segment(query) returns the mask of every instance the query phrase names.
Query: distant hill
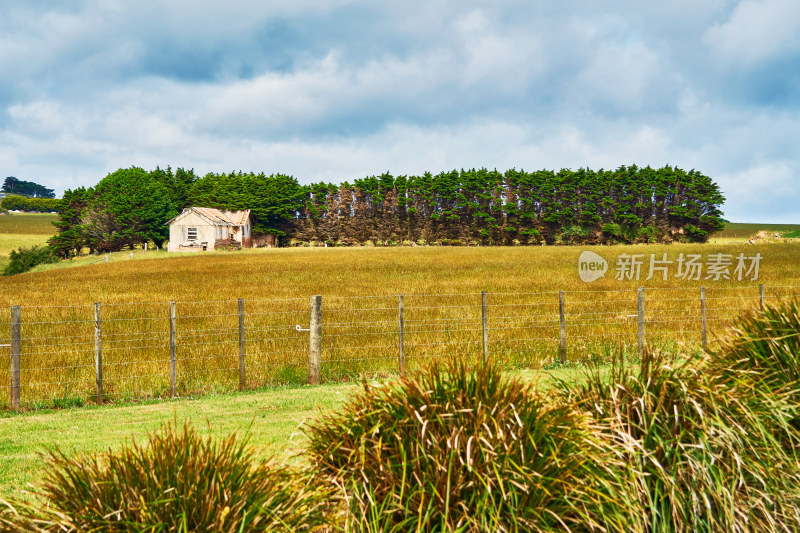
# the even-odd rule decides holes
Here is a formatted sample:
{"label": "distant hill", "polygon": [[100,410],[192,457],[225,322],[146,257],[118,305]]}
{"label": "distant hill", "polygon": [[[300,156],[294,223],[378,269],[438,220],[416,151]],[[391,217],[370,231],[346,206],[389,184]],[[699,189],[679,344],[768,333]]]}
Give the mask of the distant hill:
{"label": "distant hill", "polygon": [[13,176],[8,176],[5,180],[0,192],[31,198],[55,198],[54,190],[34,182],[21,180]]}
{"label": "distant hill", "polygon": [[780,233],[785,237],[793,238],[800,237],[800,224],[771,224],[749,223],[738,223],[726,222],[724,229],[712,235],[712,238],[747,238],[752,236],[758,232],[763,231]]}

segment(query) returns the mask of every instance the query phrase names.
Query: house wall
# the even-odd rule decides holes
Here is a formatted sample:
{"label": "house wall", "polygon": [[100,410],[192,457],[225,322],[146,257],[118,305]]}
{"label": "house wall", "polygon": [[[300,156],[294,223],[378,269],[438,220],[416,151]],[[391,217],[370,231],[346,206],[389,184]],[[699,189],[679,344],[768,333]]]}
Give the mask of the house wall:
{"label": "house wall", "polygon": [[[225,239],[230,237],[232,228],[225,226],[216,226],[212,225],[205,219],[193,211],[190,211],[183,216],[175,220],[170,226],[170,236],[169,240],[168,251],[184,251],[179,248],[190,246],[194,243],[198,248],[202,249],[202,243],[206,243],[206,250],[214,250],[215,241],[219,239]],[[188,228],[197,228],[197,239],[190,241],[188,238]]]}
{"label": "house wall", "polygon": [[243,247],[247,248],[252,247],[251,232],[251,227],[249,218],[246,223],[242,226],[232,228],[234,232],[233,234],[233,238],[238,241],[241,242]]}
{"label": "house wall", "polygon": [[277,244],[277,240],[275,235],[271,234],[266,234],[250,239],[252,246],[256,248],[263,247],[274,248]]}

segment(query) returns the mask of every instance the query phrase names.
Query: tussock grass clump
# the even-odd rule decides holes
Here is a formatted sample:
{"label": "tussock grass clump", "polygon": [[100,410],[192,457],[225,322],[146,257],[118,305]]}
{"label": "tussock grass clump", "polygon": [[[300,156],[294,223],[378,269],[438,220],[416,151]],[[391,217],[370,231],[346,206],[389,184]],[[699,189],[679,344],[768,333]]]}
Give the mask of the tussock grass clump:
{"label": "tussock grass clump", "polygon": [[[769,397],[773,402],[782,398],[789,409],[800,409],[800,309],[797,299],[770,305],[759,311],[748,313],[736,319],[727,336],[722,340],[720,349],[711,355],[708,366],[719,382],[735,389],[740,396]],[[800,420],[800,413],[795,411],[791,414],[796,429]]]}
{"label": "tussock grass clump", "polygon": [[625,459],[629,479],[624,500],[630,502],[628,531],[664,531],[687,532],[744,531],[774,532],[800,529],[800,518],[797,511],[799,479],[796,458],[783,450],[759,411],[753,411],[748,403],[719,382],[697,358],[672,359],[655,354],[644,358],[639,369],[616,366],[610,374],[592,373],[583,383],[561,384],[561,401],[577,402],[578,407],[592,415],[597,423],[606,427],[611,443]]}
{"label": "tussock grass clump", "polygon": [[504,376],[493,364],[472,370],[462,363],[452,363],[445,369],[433,365],[412,378],[378,386],[364,384],[363,390],[351,397],[339,412],[324,417],[310,427],[309,460],[342,490],[347,505],[351,529],[365,531],[599,531],[604,509],[613,510],[614,472],[618,467],[587,418],[566,405],[551,405],[524,383]]}
{"label": "tussock grass clump", "polygon": [[234,434],[222,439],[202,438],[186,423],[181,429],[166,424],[160,432],[150,435],[146,445],[127,444],[117,453],[71,457],[59,452],[50,454],[40,494],[44,505],[26,503],[6,509],[0,521],[6,531],[171,531],[178,532],[201,531],[229,532],[282,531],[316,531],[326,525],[326,491],[306,486],[304,474],[280,466],[256,462],[245,441],[238,440]]}

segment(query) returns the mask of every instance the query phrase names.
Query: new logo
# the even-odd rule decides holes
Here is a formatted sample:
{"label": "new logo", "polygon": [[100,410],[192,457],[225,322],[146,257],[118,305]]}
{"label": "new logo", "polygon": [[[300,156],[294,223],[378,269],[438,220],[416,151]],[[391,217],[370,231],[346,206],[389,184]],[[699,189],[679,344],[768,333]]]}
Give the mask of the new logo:
{"label": "new logo", "polygon": [[578,263],[578,267],[580,279],[584,282],[592,282],[604,276],[608,269],[608,263],[604,258],[596,253],[589,251],[583,251],[580,255]]}

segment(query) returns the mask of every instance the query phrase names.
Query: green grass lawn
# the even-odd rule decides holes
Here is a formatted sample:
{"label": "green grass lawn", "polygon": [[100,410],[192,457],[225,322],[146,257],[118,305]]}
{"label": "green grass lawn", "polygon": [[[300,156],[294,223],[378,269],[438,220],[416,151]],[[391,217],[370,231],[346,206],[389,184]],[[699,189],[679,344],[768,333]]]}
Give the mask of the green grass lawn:
{"label": "green grass lawn", "polygon": [[[40,454],[58,448],[66,452],[87,453],[119,448],[122,443],[131,439],[141,440],[165,422],[189,420],[200,433],[220,436],[235,432],[249,434],[250,442],[259,457],[273,457],[280,461],[296,462],[306,440],[303,429],[305,423],[338,405],[361,384],[352,382],[309,386],[288,387],[198,398],[125,405],[90,406],[55,410],[14,413],[6,411],[0,415],[0,498],[21,497],[20,490],[30,490],[30,484],[39,478],[45,465]],[[553,377],[569,380],[579,379],[583,372],[573,367],[546,372],[527,370],[514,373],[544,389],[549,386]]]}
{"label": "green grass lawn", "polygon": [[249,433],[251,443],[260,457],[275,456],[278,460],[292,461],[304,442],[302,427],[304,422],[338,405],[358,384],[341,384],[273,389],[269,390],[135,405],[88,407],[13,414],[6,412],[0,424],[0,497],[20,496],[18,491],[29,489],[29,484],[40,477],[44,464],[40,453],[57,448],[67,452],[85,453],[118,448],[125,440],[141,440],[165,422],[189,420],[202,434],[224,435],[232,432]]}

